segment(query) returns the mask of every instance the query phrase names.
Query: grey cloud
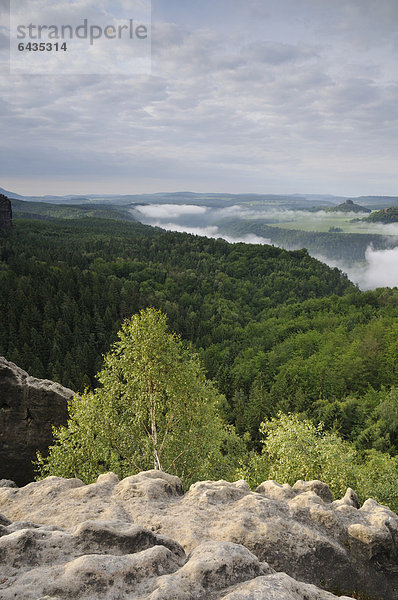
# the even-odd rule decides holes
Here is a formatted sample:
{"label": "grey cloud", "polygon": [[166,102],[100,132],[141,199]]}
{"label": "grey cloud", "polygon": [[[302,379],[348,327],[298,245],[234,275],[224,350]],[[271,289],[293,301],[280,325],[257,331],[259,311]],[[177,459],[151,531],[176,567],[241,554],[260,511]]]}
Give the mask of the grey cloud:
{"label": "grey cloud", "polygon": [[357,78],[344,81],[338,85],[333,86],[333,88],[329,88],[329,106],[334,111],[341,112],[345,112],[353,110],[357,110],[360,106],[376,102],[381,98],[382,90],[375,85],[374,81]]}
{"label": "grey cloud", "polygon": [[0,51],[9,50],[10,41],[9,40],[9,36],[8,32],[6,28],[0,26]]}
{"label": "grey cloud", "polygon": [[189,30],[181,27],[175,23],[158,23],[154,22],[152,27],[153,37],[153,45],[152,49],[154,54],[160,54],[165,51],[166,51],[174,46],[182,46],[189,36]]}
{"label": "grey cloud", "polygon": [[0,0],[0,15],[3,19],[6,16],[8,16],[10,12],[10,0]]}
{"label": "grey cloud", "polygon": [[[269,191],[269,186],[278,185],[280,191],[296,191],[309,183],[313,192],[322,191],[343,193],[368,192],[367,183],[375,190],[382,184],[394,188],[398,147],[398,120],[396,72],[386,81],[382,54],[373,56],[374,64],[370,69],[367,59],[359,57],[354,70],[351,61],[340,61],[340,52],[347,48],[328,44],[345,29],[337,24],[353,19],[344,7],[347,3],[316,0],[334,15],[327,42],[309,36],[305,43],[286,40],[281,42],[265,38],[250,44],[226,33],[222,36],[209,15],[207,28],[194,29],[186,24],[154,23],[154,75],[130,78],[114,77],[21,77],[2,75],[1,135],[0,146],[8,156],[8,164],[21,158],[19,148],[23,145],[42,172],[62,171],[61,160],[66,162],[70,173],[94,173],[96,163],[98,175],[133,177],[140,174],[153,180],[156,187],[173,179],[177,187],[208,188],[216,183],[225,190],[237,184],[251,191]],[[296,2],[281,2],[282,9],[270,2],[250,2],[248,10],[264,7],[264,19],[282,14],[294,24],[308,17],[312,31],[325,23],[313,0],[304,0],[299,11]],[[48,156],[35,150],[38,142],[48,149]],[[242,2],[239,16],[244,13]]]}
{"label": "grey cloud", "polygon": [[387,43],[389,35],[397,33],[396,24],[398,20],[398,3],[394,0],[378,0],[378,3],[371,0],[352,0],[345,2],[342,0],[338,0],[337,4],[340,9],[338,18],[336,18],[336,30],[343,32],[353,41],[359,43],[362,47],[366,47],[372,44],[381,45]]}
{"label": "grey cloud", "polygon": [[295,45],[284,43],[269,42],[265,41],[251,44],[246,46],[241,53],[250,61],[257,61],[263,64],[279,65],[283,63],[292,62],[302,62],[317,57],[317,53],[311,48],[300,45]]}
{"label": "grey cloud", "polygon": [[248,0],[246,4],[248,9],[255,18],[259,18],[263,19],[265,18],[269,18],[271,14],[270,7],[268,3],[261,0]]}

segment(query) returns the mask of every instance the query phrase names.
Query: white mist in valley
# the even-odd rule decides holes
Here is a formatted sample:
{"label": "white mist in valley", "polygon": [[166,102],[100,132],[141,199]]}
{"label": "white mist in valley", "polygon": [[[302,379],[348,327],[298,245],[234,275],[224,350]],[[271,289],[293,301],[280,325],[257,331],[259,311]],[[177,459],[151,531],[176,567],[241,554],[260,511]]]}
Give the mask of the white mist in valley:
{"label": "white mist in valley", "polygon": [[394,287],[398,286],[398,247],[382,250],[374,250],[370,245],[365,252],[366,264],[362,267],[351,267],[341,269],[346,272],[349,278],[363,290],[368,290],[375,289],[379,287]]}
{"label": "white mist in valley", "polygon": [[[231,243],[242,242],[252,244],[275,244],[269,239],[253,234],[242,234],[238,236],[232,236],[223,232],[220,226],[223,219],[256,218],[283,222],[292,221],[297,222],[297,230],[305,219],[307,224],[321,219],[330,218],[330,214],[321,211],[312,213],[307,211],[279,210],[273,206],[262,209],[247,206],[232,205],[228,207],[214,207],[183,204],[149,204],[135,206],[132,212],[138,220],[148,225],[160,227],[166,230],[187,233],[214,238],[221,238]],[[363,290],[369,290],[381,287],[398,287],[398,223],[389,224],[373,223],[372,228],[373,233],[389,236],[390,243],[393,239],[397,246],[389,249],[375,250],[370,244],[365,253],[365,261],[361,264],[348,264],[317,254],[313,256],[332,267],[336,267],[347,274],[348,278]],[[348,219],[358,215],[344,214]],[[358,223],[359,228],[363,223]]]}
{"label": "white mist in valley", "polygon": [[398,287],[398,247],[382,250],[376,250],[370,245],[367,249],[365,255],[365,262],[361,264],[348,265],[340,261],[335,261],[321,255],[313,256],[331,267],[336,267],[347,274],[348,278],[362,290],[372,290],[381,287]]}
{"label": "white mist in valley", "polygon": [[188,205],[164,204],[151,204],[149,205],[140,205],[136,206],[136,209],[144,218],[161,220],[164,219],[178,218],[185,215],[196,216],[205,214],[208,210],[206,206]]}

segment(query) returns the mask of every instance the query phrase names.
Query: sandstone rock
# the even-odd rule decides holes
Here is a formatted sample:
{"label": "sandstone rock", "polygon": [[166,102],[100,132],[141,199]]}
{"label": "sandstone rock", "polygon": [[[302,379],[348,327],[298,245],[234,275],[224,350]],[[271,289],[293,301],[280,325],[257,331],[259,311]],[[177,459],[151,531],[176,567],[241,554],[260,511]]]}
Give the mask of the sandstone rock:
{"label": "sandstone rock", "polygon": [[[174,581],[174,587],[190,577],[187,565],[191,560],[190,568],[199,561],[203,566],[212,552],[222,562],[224,544],[236,544],[252,553],[260,563],[266,563],[279,572],[284,572],[292,578],[331,591],[336,590],[351,596],[354,592],[369,596],[374,600],[398,600],[398,517],[387,508],[370,499],[358,510],[355,493],[350,489],[341,501],[331,502],[326,486],[311,482],[307,485],[280,486],[274,482],[264,482],[256,492],[251,492],[245,482],[208,481],[196,483],[183,495],[180,479],[159,471],[150,471],[120,480],[113,474],[101,475],[95,484],[87,485],[76,479],[49,478],[20,488],[0,488],[0,512],[13,521],[24,522],[28,519],[41,526],[62,528],[75,536],[73,561],[77,552],[88,554],[88,549],[77,540],[82,522],[90,546],[105,555],[97,545],[95,521],[100,531],[107,531],[113,545],[109,546],[114,555],[126,550],[123,539],[112,532],[120,530],[119,522],[128,532],[137,526],[149,530],[159,540],[166,538],[174,540],[191,556]],[[156,599],[161,598],[159,589],[168,596],[172,580],[161,579],[151,592]],[[249,575],[254,584],[257,578],[266,591],[271,575],[262,573],[259,567]],[[296,597],[289,579],[276,584],[283,587],[280,597]],[[315,596],[300,588],[303,598],[329,598],[317,591]],[[266,592],[252,593],[249,585],[247,598],[266,597]],[[159,542],[177,558],[179,553],[164,541]],[[225,588],[238,585],[238,580],[225,581]],[[219,577],[230,568],[226,564],[219,567]],[[219,588],[212,588],[215,599],[222,598]],[[37,531],[28,543],[39,544]],[[11,532],[16,525],[2,525]],[[50,536],[54,540],[61,534],[56,532]],[[198,594],[205,588],[197,583]],[[49,589],[41,594],[56,595]],[[238,593],[234,587],[227,594]],[[219,546],[208,546],[212,541]]]}
{"label": "sandstone rock", "polygon": [[282,485],[272,480],[268,480],[270,481],[263,482],[255,491],[271,499],[279,501],[287,501],[295,497],[296,493],[289,484],[284,484]]}
{"label": "sandstone rock", "polygon": [[0,514],[0,525],[5,526],[7,526],[11,524],[11,520],[10,520],[6,517],[4,515]]}
{"label": "sandstone rock", "polygon": [[293,489],[294,491],[299,492],[311,491],[318,495],[324,502],[329,503],[333,502],[333,496],[331,492],[329,487],[324,483],[318,480],[314,480],[306,482],[299,480],[294,484]]}
{"label": "sandstone rock", "polygon": [[202,598],[210,592],[224,589],[236,583],[249,580],[259,575],[263,575],[273,572],[266,563],[260,563],[254,555],[242,546],[231,543],[205,542],[197,547],[191,554],[186,564],[175,573],[158,579],[157,588],[150,596],[151,600],[190,600],[194,598]]}
{"label": "sandstone rock", "polygon": [[340,507],[345,508],[343,507],[349,506],[353,507],[356,509],[360,508],[358,497],[355,491],[350,488],[348,488],[345,495],[342,499],[334,501],[333,504],[334,507]]}
{"label": "sandstone rock", "polygon": [[[166,498],[178,497],[183,495],[183,487],[179,478],[163,472],[160,477],[160,471],[152,470],[153,471],[143,472],[134,476],[128,477],[116,485],[113,493],[115,497],[125,500],[141,497],[154,500],[162,500]],[[97,484],[103,482],[101,475],[97,481]]]}
{"label": "sandstone rock", "polygon": [[18,487],[14,481],[6,479],[1,479],[0,482],[0,487],[7,487],[14,488]]}
{"label": "sandstone rock", "polygon": [[33,480],[34,476],[32,462],[36,457],[36,451],[45,452],[53,440],[52,435],[52,425],[66,424],[67,418],[67,403],[74,393],[70,390],[56,383],[45,380],[40,380],[30,376],[24,371],[4,358],[0,356],[0,478],[12,479],[19,485],[24,485]]}
{"label": "sandstone rock", "polygon": [[0,193],[0,229],[10,229],[12,226],[12,211],[11,202],[8,197]]}
{"label": "sandstone rock", "polygon": [[[259,577],[247,583],[241,584],[228,592],[218,596],[214,596],[214,600],[332,600],[337,597],[310,584],[304,584],[293,579],[284,573],[278,573],[265,577]],[[340,596],[340,600],[352,600],[352,597]]]}
{"label": "sandstone rock", "polygon": [[53,527],[11,523],[0,540],[0,562],[1,566],[0,595],[2,600],[21,598],[25,600],[65,600],[69,599],[90,600],[215,600],[219,599],[240,600],[332,600],[336,597],[311,585],[300,583],[282,573],[276,573],[243,546],[228,542],[203,542],[188,557],[178,544],[171,539],[156,535],[139,526],[121,522],[85,522],[69,531]]}

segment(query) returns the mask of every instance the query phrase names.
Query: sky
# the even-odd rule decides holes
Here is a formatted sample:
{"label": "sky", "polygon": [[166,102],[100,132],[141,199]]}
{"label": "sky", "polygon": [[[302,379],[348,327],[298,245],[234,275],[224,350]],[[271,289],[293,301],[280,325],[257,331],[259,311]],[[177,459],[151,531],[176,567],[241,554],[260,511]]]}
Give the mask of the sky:
{"label": "sky", "polygon": [[[117,53],[97,45],[96,56],[108,74],[68,73],[67,69],[54,68],[39,74],[9,73],[8,0],[0,0],[0,187],[26,195],[104,193],[114,194],[188,190],[197,192],[262,193],[320,193],[346,196],[398,194],[398,1],[387,0],[152,0],[152,61],[147,72],[117,72],[129,47],[118,46]],[[101,10],[107,18],[119,19],[133,11],[134,1],[86,0],[61,0],[55,3],[59,17],[68,19],[71,7],[82,17],[97,18]],[[29,5],[45,23],[51,0],[29,0]],[[10,0],[15,6],[22,7],[25,0]],[[84,50],[79,57],[84,71]]]}

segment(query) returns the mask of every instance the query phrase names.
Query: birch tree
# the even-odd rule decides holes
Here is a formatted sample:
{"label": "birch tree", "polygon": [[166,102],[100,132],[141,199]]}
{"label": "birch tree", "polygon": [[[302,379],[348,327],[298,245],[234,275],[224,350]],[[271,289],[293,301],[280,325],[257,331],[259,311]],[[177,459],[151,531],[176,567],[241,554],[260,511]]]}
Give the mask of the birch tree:
{"label": "birch tree", "polygon": [[149,307],[125,321],[118,335],[118,339],[104,359],[104,367],[98,375],[100,386],[95,391],[76,396],[69,405],[69,420],[67,426],[54,429],[55,444],[50,448],[48,457],[38,456],[38,475],[77,476],[87,482],[93,481],[101,472],[112,470],[122,477],[147,469],[163,470],[180,476],[186,485],[202,477],[211,476],[212,467],[223,458],[219,450],[231,432],[226,430],[219,415],[218,408],[223,400],[211,382],[206,379],[199,357],[191,348],[186,347],[177,335],[168,331],[166,317],[159,311]]}

